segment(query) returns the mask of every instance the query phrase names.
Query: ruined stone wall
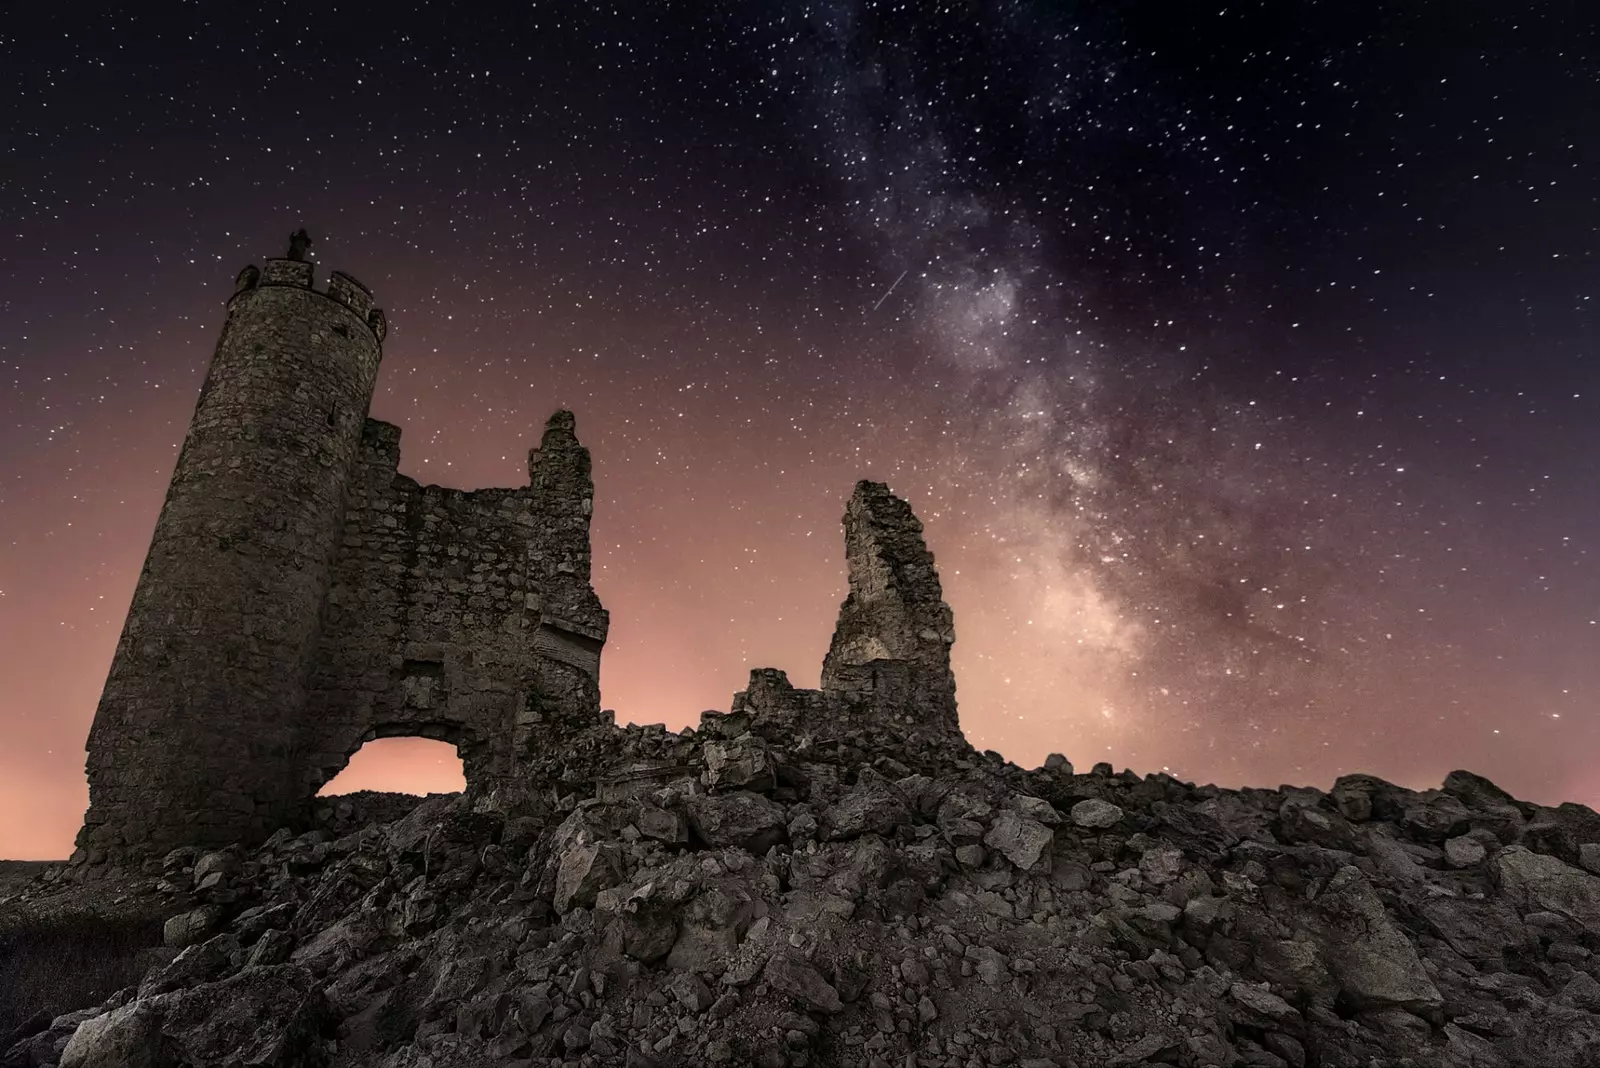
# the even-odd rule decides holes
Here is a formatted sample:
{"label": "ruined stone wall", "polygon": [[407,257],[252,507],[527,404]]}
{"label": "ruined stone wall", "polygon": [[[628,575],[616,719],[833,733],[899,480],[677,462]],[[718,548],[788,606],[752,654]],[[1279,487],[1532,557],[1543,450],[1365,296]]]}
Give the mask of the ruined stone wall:
{"label": "ruined stone wall", "polygon": [[[591,722],[598,713],[599,653],[609,622],[589,584],[588,518],[593,509],[587,450],[577,443],[571,414],[562,412],[546,434],[544,478],[535,463],[530,487],[468,491],[421,485],[399,473],[399,428],[369,419],[313,674],[303,751],[308,796],[344,767],[353,751],[375,736],[416,735],[447,740],[458,747],[469,783],[484,784],[515,777],[519,723],[529,724],[529,709],[547,711],[530,722],[548,727],[553,710],[569,721]],[[535,729],[521,740],[528,747],[550,741]]]}
{"label": "ruined stone wall", "polygon": [[941,583],[923,536],[923,526],[906,502],[892,494],[884,484],[862,480],[855,488],[843,518],[849,587],[822,671],[822,690],[871,693],[885,714],[905,716],[936,729],[958,729],[954,677],[950,667],[950,648],[955,639],[951,609],[943,600]]}
{"label": "ruined stone wall", "polygon": [[772,668],[753,669],[747,689],[735,693],[729,717],[760,731],[781,731],[823,740],[851,737],[881,728],[913,732],[927,743],[960,738],[949,650],[955,639],[951,609],[943,600],[941,584],[920,523],[908,503],[891,493],[885,484],[862,480],[856,485],[843,514],[848,588],[823,667],[820,690],[793,687],[784,671]]}
{"label": "ruined stone wall", "polygon": [[538,518],[528,549],[529,605],[534,644],[539,656],[527,703],[519,716],[514,743],[519,753],[531,755],[542,738],[591,725],[599,708],[598,670],[600,651],[608,632],[609,618],[592,588],[589,528],[594,493],[589,452],[577,442],[573,414],[559,411],[549,421],[539,447],[529,453],[531,509]]}

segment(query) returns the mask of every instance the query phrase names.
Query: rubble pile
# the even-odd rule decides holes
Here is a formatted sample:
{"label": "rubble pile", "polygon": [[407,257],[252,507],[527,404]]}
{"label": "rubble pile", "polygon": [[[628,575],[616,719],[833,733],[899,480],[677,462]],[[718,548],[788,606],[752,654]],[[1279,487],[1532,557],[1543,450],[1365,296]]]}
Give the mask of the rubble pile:
{"label": "rubble pile", "polygon": [[1414,792],[1366,775],[1345,776],[1328,792],[1305,788],[1227,790],[1098,766],[1080,775],[1060,756],[1029,772],[948,735],[838,720],[833,731],[795,730],[793,720],[707,713],[699,730],[597,726],[552,758],[543,788],[520,797],[436,795],[390,823],[368,823],[346,834],[279,832],[258,849],[177,850],[147,865],[142,892],[171,900],[163,962],[104,1004],[38,1024],[0,1055],[4,1068],[236,1066],[790,1066],[1116,1068],[1150,1065],[1294,1068],[1590,1066],[1600,1061],[1600,816],[1581,806],[1545,807],[1515,800],[1481,777],[1456,771],[1436,790]]}
{"label": "rubble pile", "polygon": [[684,1068],[702,1065],[771,1068],[1136,1068],[1593,1068],[1600,1060],[1600,818],[1584,806],[1526,804],[1467,771],[1421,793],[1366,775],[1343,776],[1332,788],[1226,789],[1098,766],[1081,775],[1060,755],[1029,771],[970,746],[959,729],[949,654],[955,631],[918,520],[883,484],[860,482],[844,516],[850,588],[817,690],[795,689],[781,670],[756,670],[727,713],[705,713],[697,729],[615,726],[610,716],[528,717],[529,750],[516,775],[468,781],[466,792],[418,801],[368,794],[316,802],[306,821],[222,850],[183,846],[116,874],[111,851],[83,850],[29,888],[34,900],[101,887],[109,907],[166,912],[163,951],[139,982],[92,1008],[33,1020],[0,1042],[0,1068]]}

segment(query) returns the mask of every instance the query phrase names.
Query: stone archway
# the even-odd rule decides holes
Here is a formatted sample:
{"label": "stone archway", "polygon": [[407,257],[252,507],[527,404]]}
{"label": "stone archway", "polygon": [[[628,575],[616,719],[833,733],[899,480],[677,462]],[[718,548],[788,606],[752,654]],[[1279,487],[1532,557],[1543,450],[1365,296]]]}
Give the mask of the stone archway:
{"label": "stone archway", "polygon": [[408,720],[384,720],[364,731],[335,744],[322,747],[321,759],[308,769],[305,777],[304,798],[306,802],[318,796],[324,787],[348,767],[351,759],[368,742],[389,738],[423,738],[443,742],[454,747],[461,762],[462,773],[467,787],[486,781],[488,777],[489,752],[485,740],[470,727],[462,723],[439,719]]}
{"label": "stone archway", "polygon": [[438,794],[459,794],[465,790],[465,770],[456,746],[444,740],[397,734],[372,739],[362,744],[343,769],[327,781],[315,794],[315,803],[361,793],[400,794],[420,797]]}

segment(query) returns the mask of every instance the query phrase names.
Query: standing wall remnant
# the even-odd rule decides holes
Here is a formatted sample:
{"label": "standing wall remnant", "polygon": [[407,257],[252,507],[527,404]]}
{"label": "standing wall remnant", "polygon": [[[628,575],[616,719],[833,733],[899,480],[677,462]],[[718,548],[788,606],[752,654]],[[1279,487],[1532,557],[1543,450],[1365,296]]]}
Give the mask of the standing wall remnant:
{"label": "standing wall remnant", "polygon": [[944,601],[940,579],[923,537],[923,527],[907,502],[891,493],[885,484],[863,480],[856,485],[843,518],[849,587],[822,671],[822,690],[876,692],[885,710],[909,716],[917,723],[942,728],[957,728],[954,676],[950,666],[950,649],[955,640],[952,611]]}
{"label": "standing wall remnant", "polygon": [[873,721],[938,737],[960,737],[950,651],[955,639],[951,608],[943,601],[941,584],[920,523],[907,502],[891,493],[885,484],[862,480],[856,486],[843,515],[849,588],[824,662],[820,690],[795,688],[781,669],[753,669],[747,688],[734,695],[731,715],[758,718],[770,724],[821,736],[852,729],[852,724]]}

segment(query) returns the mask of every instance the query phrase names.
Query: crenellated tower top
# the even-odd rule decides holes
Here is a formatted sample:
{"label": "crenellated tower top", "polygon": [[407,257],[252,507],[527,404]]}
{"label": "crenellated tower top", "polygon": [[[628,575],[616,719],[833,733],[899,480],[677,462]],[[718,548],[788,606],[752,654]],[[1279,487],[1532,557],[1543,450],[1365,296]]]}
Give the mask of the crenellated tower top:
{"label": "crenellated tower top", "polygon": [[242,269],[237,276],[231,302],[243,295],[265,287],[292,287],[316,293],[345,306],[372,331],[380,343],[386,338],[387,319],[381,308],[376,307],[370,289],[352,276],[342,271],[332,272],[325,292],[313,288],[315,264],[304,257],[313,241],[303,228],[291,235],[289,251],[285,257],[267,260],[264,268],[251,264]]}

